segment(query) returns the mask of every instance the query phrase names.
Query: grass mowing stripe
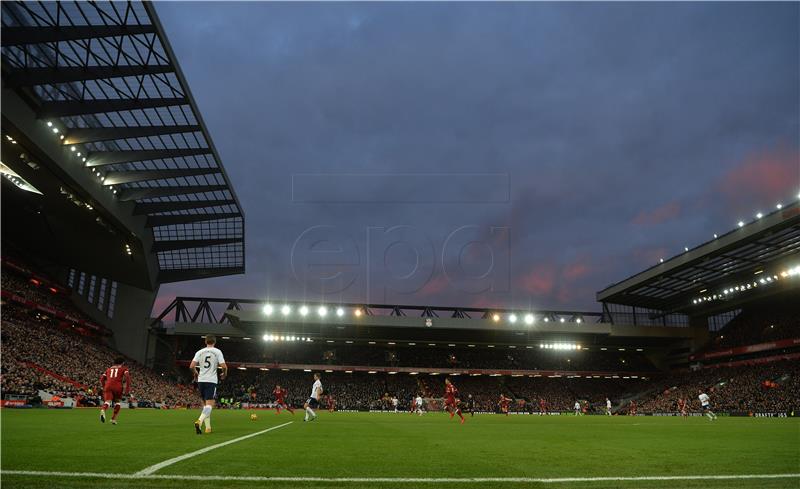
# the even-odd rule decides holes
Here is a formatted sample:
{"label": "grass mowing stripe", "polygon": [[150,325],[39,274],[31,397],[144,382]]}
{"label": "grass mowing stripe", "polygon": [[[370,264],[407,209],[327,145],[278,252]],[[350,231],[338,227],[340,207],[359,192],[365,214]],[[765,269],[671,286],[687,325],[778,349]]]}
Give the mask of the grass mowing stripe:
{"label": "grass mowing stripe", "polygon": [[507,477],[439,478],[345,477],[326,478],[322,477],[272,477],[248,476],[179,475],[145,474],[138,472],[133,474],[119,473],[67,472],[12,470],[1,470],[0,474],[53,477],[99,478],[106,479],[163,480],[217,481],[287,482],[363,482],[368,483],[387,482],[454,483],[516,482],[535,483],[595,482],[638,481],[678,481],[701,480],[775,479],[800,478],[800,473],[774,474],[746,474],[712,475],[612,477],[573,477],[551,478]]}
{"label": "grass mowing stripe", "polygon": [[150,475],[163,468],[184,460],[189,459],[216,449],[266,433],[294,423],[290,420],[289,422],[274,426],[266,429],[210,446],[182,455],[164,461],[150,466],[135,473],[135,475],[142,476]]}

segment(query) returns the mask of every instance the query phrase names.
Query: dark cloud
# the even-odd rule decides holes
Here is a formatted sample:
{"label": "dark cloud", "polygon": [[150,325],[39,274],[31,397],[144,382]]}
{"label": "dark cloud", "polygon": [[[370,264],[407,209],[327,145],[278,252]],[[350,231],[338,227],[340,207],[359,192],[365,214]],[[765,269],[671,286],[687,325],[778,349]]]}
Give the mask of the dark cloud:
{"label": "dark cloud", "polygon": [[[163,286],[161,303],[174,294],[340,300],[362,300],[594,309],[594,291],[652,264],[658,255],[670,255],[732,227],[746,210],[767,209],[800,189],[799,4],[703,3],[206,3],[164,2],[156,7],[247,215],[247,275]],[[353,276],[345,290],[326,289],[297,271],[296,240],[313,226],[329,226],[328,245],[357,255],[357,265],[334,254],[312,256]],[[342,185],[336,203],[292,201],[293,174],[386,175],[361,190]],[[510,199],[487,202],[477,180],[458,180],[467,174],[499,174],[508,180]],[[412,183],[393,174],[454,175],[454,179],[417,177]],[[342,204],[343,197],[356,192],[359,202]],[[414,203],[387,202],[405,195]],[[751,191],[730,190],[750,185]]]}

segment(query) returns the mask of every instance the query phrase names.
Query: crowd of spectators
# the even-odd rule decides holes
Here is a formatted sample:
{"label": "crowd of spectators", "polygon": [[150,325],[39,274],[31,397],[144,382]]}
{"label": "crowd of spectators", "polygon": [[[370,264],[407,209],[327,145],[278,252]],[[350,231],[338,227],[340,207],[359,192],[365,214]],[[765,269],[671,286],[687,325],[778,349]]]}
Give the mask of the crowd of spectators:
{"label": "crowd of spectators", "polygon": [[[99,377],[120,354],[102,343],[100,339],[76,334],[40,312],[34,311],[6,302],[2,309],[2,372],[1,383],[3,394],[12,394],[32,396],[40,390],[64,397],[79,397],[89,403],[96,402],[99,388]],[[137,363],[129,360],[133,386],[132,392],[140,405],[157,403],[172,406],[195,404],[199,402],[197,395],[190,390],[166,379]],[[62,380],[52,374],[65,378],[70,381]]]}
{"label": "crowd of spectators", "polygon": [[782,361],[771,363],[731,367],[711,368],[673,374],[654,383],[655,393],[639,402],[639,412],[656,412],[675,411],[678,398],[687,399],[699,409],[697,398],[701,391],[710,395],[715,410],[724,411],[749,412],[784,412],[800,408],[800,363],[793,361]]}
{"label": "crowd of spectators", "polygon": [[[539,400],[544,400],[548,412],[571,412],[576,401],[586,406],[587,412],[604,412],[606,397],[625,414],[628,404],[622,402],[644,392],[651,393],[637,400],[639,413],[676,412],[678,398],[689,399],[690,410],[699,411],[697,397],[702,390],[710,395],[715,408],[723,412],[788,412],[800,407],[800,366],[791,362],[779,362],[769,364],[704,369],[696,372],[683,372],[664,377],[641,379],[567,378],[492,376],[476,376],[462,375],[449,377],[459,390],[463,402],[471,395],[476,411],[497,411],[500,394],[512,399],[511,412],[539,412]],[[390,409],[386,398],[398,397],[401,409],[408,409],[414,396],[422,395],[433,409],[439,409],[444,392],[443,375],[439,376],[356,372],[333,372],[321,374],[325,393],[335,399],[337,409]],[[264,371],[249,369],[245,371],[234,370],[227,381],[220,385],[220,393],[236,401],[247,402],[251,391],[257,392],[257,402],[267,404],[273,400],[272,391],[277,383],[289,390],[287,399],[291,405],[299,406],[307,399],[312,381],[311,373],[295,371]]]}

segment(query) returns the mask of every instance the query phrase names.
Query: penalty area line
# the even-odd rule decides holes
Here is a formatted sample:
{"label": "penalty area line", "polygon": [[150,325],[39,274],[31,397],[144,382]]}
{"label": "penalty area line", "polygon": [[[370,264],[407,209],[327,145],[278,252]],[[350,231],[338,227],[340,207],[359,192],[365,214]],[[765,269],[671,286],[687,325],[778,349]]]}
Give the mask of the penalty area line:
{"label": "penalty area line", "polygon": [[773,474],[692,475],[682,476],[643,476],[621,477],[573,477],[551,478],[511,477],[435,478],[367,477],[286,477],[245,476],[183,475],[143,474],[139,472],[132,474],[121,473],[65,472],[16,470],[1,470],[0,475],[8,475],[112,479],[210,481],[282,482],[352,482],[356,483],[401,482],[430,483],[473,483],[496,482],[547,483],[619,481],[677,481],[700,480],[774,479],[800,478],[800,473]]}
{"label": "penalty area line", "polygon": [[271,427],[267,429],[256,432],[213,445],[182,455],[172,458],[145,468],[131,475],[140,477],[152,475],[159,470],[176,463],[208,452],[213,450],[245,440],[292,424],[294,422],[290,421],[285,423]]}

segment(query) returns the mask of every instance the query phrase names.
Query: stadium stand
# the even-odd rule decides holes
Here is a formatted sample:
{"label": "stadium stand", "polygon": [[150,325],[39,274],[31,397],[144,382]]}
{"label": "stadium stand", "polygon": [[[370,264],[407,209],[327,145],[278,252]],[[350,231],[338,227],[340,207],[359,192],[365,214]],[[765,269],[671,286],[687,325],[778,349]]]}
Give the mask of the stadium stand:
{"label": "stadium stand", "polygon": [[800,318],[790,305],[778,303],[769,304],[746,308],[719,331],[713,340],[709,348],[719,348],[743,346],[784,339],[800,337]]}
{"label": "stadium stand", "polygon": [[[383,367],[420,367],[478,369],[493,368],[500,369],[607,370],[637,372],[655,371],[655,368],[645,355],[636,352],[612,353],[596,351],[575,351],[568,355],[533,349],[469,348],[464,346],[448,348],[412,347],[390,348],[375,346],[348,344],[275,344],[267,346],[260,342],[228,341],[222,343],[228,356],[242,362],[273,364],[306,364],[353,365]],[[182,338],[176,357],[184,363],[189,362],[198,345],[196,338]]]}
{"label": "stadium stand", "polygon": [[[33,279],[18,270],[22,269],[3,266],[2,285],[4,293],[26,298],[27,304],[4,300],[2,307],[2,391],[4,395],[22,395],[37,402],[41,392],[80,399],[82,405],[95,405],[98,400],[98,377],[121,354],[105,344],[106,330],[102,326],[84,327],[90,320],[72,305],[65,291],[42,283],[42,274],[35,274],[40,279]],[[198,398],[192,390],[156,373],[132,360],[127,360],[132,372],[134,394],[139,406],[183,406],[198,403]],[[58,315],[46,312],[45,310],[59,311]],[[64,318],[79,319],[78,324]],[[46,308],[31,307],[31,302]]]}
{"label": "stadium stand", "polygon": [[656,393],[639,404],[639,412],[666,412],[675,411],[677,398],[688,398],[694,403],[700,391],[705,391],[712,397],[715,408],[720,411],[741,412],[788,412],[800,408],[800,365],[795,361],[783,361],[760,365],[756,364],[733,367],[709,368],[693,372],[676,373],[655,383]]}

